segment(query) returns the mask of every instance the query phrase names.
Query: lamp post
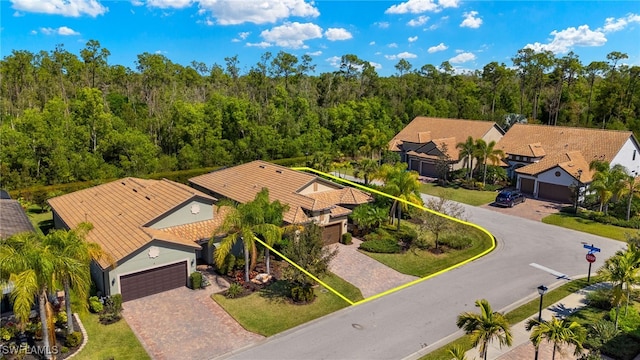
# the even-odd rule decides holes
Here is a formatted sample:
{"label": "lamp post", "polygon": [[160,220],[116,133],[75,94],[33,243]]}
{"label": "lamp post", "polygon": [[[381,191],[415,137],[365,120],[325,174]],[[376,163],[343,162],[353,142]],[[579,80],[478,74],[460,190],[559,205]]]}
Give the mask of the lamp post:
{"label": "lamp post", "polygon": [[[546,292],[547,292],[548,288],[544,285],[540,285],[537,289],[539,294],[540,294],[540,300],[539,311],[538,322],[542,322],[542,313],[543,297]],[[535,360],[538,360],[538,350],[539,350],[538,346],[536,346],[535,351]]]}

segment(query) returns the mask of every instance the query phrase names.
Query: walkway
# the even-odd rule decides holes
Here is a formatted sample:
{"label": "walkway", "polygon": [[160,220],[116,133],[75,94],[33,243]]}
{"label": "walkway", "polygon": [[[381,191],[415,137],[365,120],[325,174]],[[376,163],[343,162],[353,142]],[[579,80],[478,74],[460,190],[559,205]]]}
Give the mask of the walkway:
{"label": "walkway", "polygon": [[362,253],[357,250],[362,241],[354,237],[352,245],[334,244],[338,249],[338,254],[330,263],[330,270],[338,276],[359,288],[364,298],[366,298],[394,288],[417,279],[416,277],[400,273],[390,268]]}
{"label": "walkway", "polygon": [[[535,349],[529,340],[530,332],[525,330],[525,325],[528,319],[511,326],[513,341],[512,347],[507,347],[499,348],[498,344],[493,344],[489,347],[487,359],[508,360],[529,360],[534,357]],[[589,287],[572,294],[553,304],[542,311],[542,316],[543,320],[548,320],[553,316],[563,318],[587,305],[586,304],[586,294],[605,285],[601,284],[595,284]],[[539,359],[543,360],[552,359],[553,345],[543,341],[540,347],[539,352]],[[555,360],[569,360],[578,359],[573,354],[573,348],[564,348],[564,356],[557,352]],[[479,358],[479,352],[475,348],[465,353],[468,359]],[[537,318],[537,314],[530,318]]]}

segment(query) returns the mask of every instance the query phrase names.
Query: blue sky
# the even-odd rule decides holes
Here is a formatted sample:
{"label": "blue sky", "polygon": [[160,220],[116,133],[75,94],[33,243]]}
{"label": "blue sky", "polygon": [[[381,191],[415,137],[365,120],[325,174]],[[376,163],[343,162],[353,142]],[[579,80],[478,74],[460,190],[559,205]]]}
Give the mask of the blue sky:
{"label": "blue sky", "polygon": [[508,66],[518,50],[525,47],[552,51],[559,57],[573,50],[585,65],[594,60],[606,60],[606,54],[617,50],[630,56],[621,63],[640,66],[640,1],[473,1],[451,0],[367,1],[241,0],[0,0],[1,20],[0,51],[3,58],[14,50],[51,51],[58,44],[64,44],[65,49],[78,55],[89,39],[97,40],[111,52],[108,62],[134,68],[137,55],[145,52],[162,54],[174,62],[187,65],[194,60],[208,64],[224,64],[224,58],[237,55],[243,72],[257,63],[264,52],[276,53],[281,50],[300,56],[309,53],[316,63],[316,73],[334,71],[342,54],[353,54],[372,63],[382,76],[396,73],[394,66],[403,57],[417,69],[426,64],[438,65],[447,60],[459,71],[479,69],[491,61],[503,62]]}

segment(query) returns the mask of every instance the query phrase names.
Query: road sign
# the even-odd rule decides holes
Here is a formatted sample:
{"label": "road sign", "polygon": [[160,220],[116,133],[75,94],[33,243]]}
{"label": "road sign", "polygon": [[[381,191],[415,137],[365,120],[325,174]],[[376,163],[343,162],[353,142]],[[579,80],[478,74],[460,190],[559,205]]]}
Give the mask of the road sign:
{"label": "road sign", "polygon": [[601,249],[596,247],[592,244],[593,245],[583,244],[583,247],[587,249],[589,249],[589,253],[601,252]]}
{"label": "road sign", "polygon": [[586,255],[586,260],[590,263],[592,263],[596,261],[596,256],[594,254],[590,253],[589,253],[587,254]]}

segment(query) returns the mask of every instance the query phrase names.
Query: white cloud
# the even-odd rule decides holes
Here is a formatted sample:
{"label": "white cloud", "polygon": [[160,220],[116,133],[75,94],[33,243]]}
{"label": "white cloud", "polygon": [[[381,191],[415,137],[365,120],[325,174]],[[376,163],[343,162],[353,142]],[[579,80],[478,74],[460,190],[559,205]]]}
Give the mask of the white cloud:
{"label": "white cloud", "polygon": [[38,33],[37,30],[33,30],[29,33],[32,35],[36,35]]}
{"label": "white cloud", "polygon": [[240,2],[236,0],[197,0],[202,11],[210,11],[216,19],[218,24],[223,25],[234,25],[248,22],[257,24],[274,23],[279,20],[288,18],[292,16],[303,17],[316,17],[320,15],[318,9],[313,6],[313,3],[308,3],[303,0],[276,0],[244,1]]}
{"label": "white cloud", "polygon": [[449,62],[454,64],[457,63],[462,63],[475,60],[476,56],[472,53],[468,52],[463,52],[456,55],[456,56],[449,59]]}
{"label": "white cloud", "polygon": [[159,54],[159,55],[163,54],[167,54],[168,52],[164,50],[157,50],[156,49],[155,54]]}
{"label": "white cloud", "polygon": [[235,42],[241,42],[241,40],[236,38],[234,38],[230,41]]}
{"label": "white cloud", "polygon": [[389,48],[396,48],[398,47],[397,43],[391,43],[387,45]]}
{"label": "white cloud", "polygon": [[378,63],[374,62],[369,62],[369,63],[373,68],[377,69],[381,69],[382,67],[382,65]]}
{"label": "white cloud", "polygon": [[144,4],[144,2],[140,0],[131,0],[131,4],[134,6],[143,6]]}
{"label": "white cloud", "polygon": [[388,26],[391,25],[387,22],[377,22],[373,24],[375,25],[382,29],[386,29],[390,27]]}
{"label": "white cloud", "polygon": [[187,7],[192,4],[192,0],[147,0],[146,4],[150,7],[155,7],[163,9],[174,8],[178,9]]}
{"label": "white cloud", "polygon": [[36,13],[42,13],[56,15],[61,15],[71,17],[77,17],[85,15],[93,17],[104,14],[108,11],[108,8],[103,6],[99,1],[95,0],[10,0],[13,5],[13,9],[20,11]]}
{"label": "white cloud", "polygon": [[[46,27],[40,28],[40,32],[46,35],[53,35],[55,34],[63,36],[76,36],[81,34],[68,27],[64,26],[63,26],[58,28],[54,28]],[[34,31],[32,31],[32,34],[34,34]]]}
{"label": "white cloud", "polygon": [[429,17],[427,16],[422,15],[417,18],[413,19],[408,22],[407,23],[408,26],[416,27],[424,25],[429,19]]}
{"label": "white cloud", "polygon": [[265,48],[272,46],[272,44],[268,42],[266,42],[262,41],[264,42],[254,43],[246,43],[246,46],[250,47],[254,47]]}
{"label": "white cloud", "polygon": [[640,15],[631,13],[630,13],[625,17],[616,19],[612,17],[605,19],[605,25],[601,28],[596,29],[596,31],[607,32],[616,32],[624,29],[628,25],[634,23],[640,23]]}
{"label": "white cloud", "polygon": [[438,28],[438,25],[434,24],[430,26],[429,29],[430,30],[434,30]]}
{"label": "white cloud", "polygon": [[252,33],[250,32],[240,32],[238,35],[238,36],[240,39],[244,40]]}
{"label": "white cloud", "polygon": [[457,8],[459,4],[459,0],[439,0],[439,5],[443,8]]}
{"label": "white cloud", "polygon": [[433,53],[446,50],[449,47],[444,44],[445,43],[441,43],[439,44],[431,47],[427,50],[428,52],[429,53]]}
{"label": "white cloud", "polygon": [[376,44],[376,42],[374,41],[372,41],[368,44],[372,46]]}
{"label": "white cloud", "polygon": [[418,36],[412,36],[414,37],[409,37],[408,40],[410,42],[414,42],[418,40]]}
{"label": "white cloud", "polygon": [[417,55],[412,53],[407,52],[403,52],[396,55],[385,55],[385,58],[389,60],[404,59],[417,58]]}
{"label": "white cloud", "polygon": [[387,14],[402,14],[411,13],[415,14],[422,13],[429,11],[439,11],[439,6],[432,0],[410,0],[390,7],[384,12]]}
{"label": "white cloud", "polygon": [[280,26],[275,27],[270,30],[265,30],[261,32],[261,37],[267,41],[272,42],[279,46],[293,48],[304,48],[304,41],[322,37],[322,30],[318,25],[311,23],[302,23],[294,22],[292,23],[286,23]]}
{"label": "white cloud", "polygon": [[575,46],[587,47],[600,46],[604,45],[607,41],[604,33],[598,30],[594,31],[590,30],[588,25],[583,25],[576,28],[572,27],[559,31],[555,30],[550,33],[553,37],[549,43],[545,44],[537,42],[533,44],[527,44],[524,48],[530,48],[537,52],[544,51],[550,51],[554,53],[565,53]]}
{"label": "white cloud", "polygon": [[478,28],[482,25],[483,21],[481,18],[477,17],[478,13],[477,11],[472,11],[468,12],[463,13],[464,19],[460,25],[460,27]]}
{"label": "white cloud", "polygon": [[322,55],[323,52],[319,50],[318,51],[312,52],[308,52],[305,54],[312,56],[318,56]]}
{"label": "white cloud", "polygon": [[335,56],[328,58],[325,60],[330,63],[331,66],[339,68],[341,63],[341,57]]}
{"label": "white cloud", "polygon": [[352,38],[353,37],[351,33],[345,29],[343,28],[328,28],[324,33],[324,34],[329,41],[347,40]]}

